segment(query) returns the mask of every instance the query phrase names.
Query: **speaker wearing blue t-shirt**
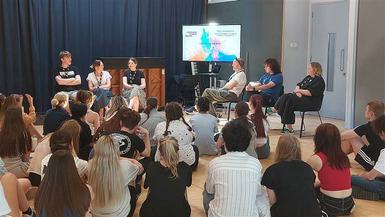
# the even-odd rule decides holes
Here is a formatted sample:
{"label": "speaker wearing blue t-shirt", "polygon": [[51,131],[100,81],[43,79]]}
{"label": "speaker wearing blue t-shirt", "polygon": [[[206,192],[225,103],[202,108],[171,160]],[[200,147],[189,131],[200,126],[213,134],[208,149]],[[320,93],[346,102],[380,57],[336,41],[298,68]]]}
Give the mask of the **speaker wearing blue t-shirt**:
{"label": "speaker wearing blue t-shirt", "polygon": [[248,101],[250,97],[254,94],[258,94],[262,96],[263,100],[263,106],[273,106],[281,94],[283,79],[282,73],[280,67],[280,65],[276,59],[272,58],[269,58],[264,61],[264,68],[265,72],[260,78],[257,82],[251,82],[246,86],[245,99]]}

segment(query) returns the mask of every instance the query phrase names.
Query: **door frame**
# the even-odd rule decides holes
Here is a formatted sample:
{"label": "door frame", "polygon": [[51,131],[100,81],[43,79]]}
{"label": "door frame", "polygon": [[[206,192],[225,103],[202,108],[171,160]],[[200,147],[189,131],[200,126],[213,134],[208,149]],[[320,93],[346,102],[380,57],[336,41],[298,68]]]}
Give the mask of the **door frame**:
{"label": "door frame", "polygon": [[[348,38],[347,52],[346,61],[346,91],[345,114],[345,128],[354,128],[355,99],[355,92],[356,84],[355,86],[356,74],[356,53],[357,35],[358,13],[358,8],[359,0],[347,0],[349,5]],[[307,62],[310,63],[311,50],[312,38],[312,14],[313,4],[323,4],[335,2],[340,2],[345,0],[311,0],[309,6],[308,21],[308,43]]]}

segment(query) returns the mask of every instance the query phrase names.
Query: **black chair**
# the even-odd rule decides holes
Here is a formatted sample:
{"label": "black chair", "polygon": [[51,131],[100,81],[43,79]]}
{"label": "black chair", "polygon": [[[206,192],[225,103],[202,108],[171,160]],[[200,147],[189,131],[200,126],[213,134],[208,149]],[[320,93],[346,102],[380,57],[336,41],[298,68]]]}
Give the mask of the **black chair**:
{"label": "black chair", "polygon": [[[323,123],[320,115],[320,111],[322,106],[323,96],[322,95],[320,104],[318,105],[313,109],[302,109],[294,110],[300,112],[301,116],[301,123],[300,134],[300,138],[302,138],[302,134],[305,129],[304,130],[305,126],[304,121],[304,116],[306,112],[317,112],[320,120],[321,124]],[[282,131],[284,131],[285,125],[284,123],[283,126]]]}
{"label": "black chair", "polygon": [[[274,107],[275,103],[274,101],[274,103],[266,104],[263,105],[263,107],[265,107],[264,115],[266,116],[268,108],[273,107]],[[279,96],[278,98],[284,94],[284,86],[282,85],[279,95]]]}
{"label": "black chair", "polygon": [[228,116],[227,114],[227,120],[231,119],[230,118],[231,106],[233,103],[237,103],[241,101],[242,101],[244,95],[245,89],[246,88],[244,88],[239,96],[236,100],[234,100],[222,101],[217,103],[216,102],[214,106],[218,104],[223,104],[228,103],[227,112]]}

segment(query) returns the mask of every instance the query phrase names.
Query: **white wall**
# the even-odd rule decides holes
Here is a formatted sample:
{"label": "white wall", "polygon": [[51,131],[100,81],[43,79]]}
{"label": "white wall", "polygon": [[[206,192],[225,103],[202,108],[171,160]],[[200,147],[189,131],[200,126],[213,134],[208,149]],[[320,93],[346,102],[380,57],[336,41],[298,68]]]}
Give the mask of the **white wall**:
{"label": "white wall", "polygon": [[295,87],[297,83],[305,77],[307,68],[308,48],[309,19],[309,0],[284,0],[283,9],[283,37],[282,41],[283,45],[282,60],[282,68],[284,79],[285,92],[291,92]]}

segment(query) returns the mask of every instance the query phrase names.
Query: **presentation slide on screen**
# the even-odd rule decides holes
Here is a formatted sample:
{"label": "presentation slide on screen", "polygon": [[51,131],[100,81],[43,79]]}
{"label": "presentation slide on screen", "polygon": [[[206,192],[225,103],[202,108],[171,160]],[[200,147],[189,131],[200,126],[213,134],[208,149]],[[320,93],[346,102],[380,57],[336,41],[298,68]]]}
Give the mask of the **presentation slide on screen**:
{"label": "presentation slide on screen", "polygon": [[227,25],[207,26],[201,25],[203,26],[183,26],[182,32],[183,36],[183,61],[208,61],[229,62],[240,56],[241,27],[240,25]]}

